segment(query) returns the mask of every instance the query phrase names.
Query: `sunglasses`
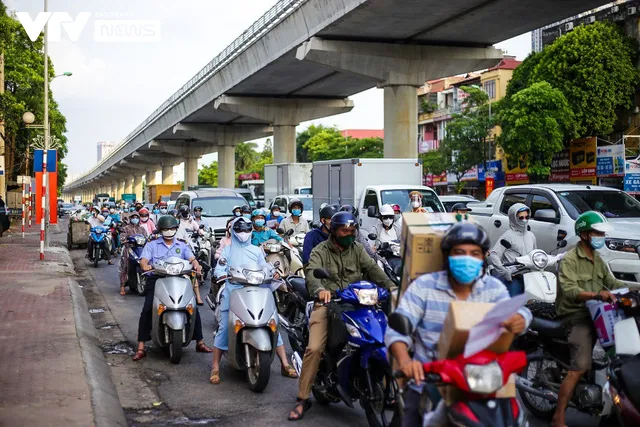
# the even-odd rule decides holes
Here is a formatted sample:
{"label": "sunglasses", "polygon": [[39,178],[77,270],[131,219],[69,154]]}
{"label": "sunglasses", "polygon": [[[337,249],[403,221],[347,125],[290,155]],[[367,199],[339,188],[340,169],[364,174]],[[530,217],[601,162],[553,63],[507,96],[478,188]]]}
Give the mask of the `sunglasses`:
{"label": "sunglasses", "polygon": [[383,221],[384,220],[389,219],[393,219],[396,217],[394,216],[382,216]]}
{"label": "sunglasses", "polygon": [[524,216],[518,216],[518,219],[522,220],[526,220],[530,219],[530,216],[528,215]]}

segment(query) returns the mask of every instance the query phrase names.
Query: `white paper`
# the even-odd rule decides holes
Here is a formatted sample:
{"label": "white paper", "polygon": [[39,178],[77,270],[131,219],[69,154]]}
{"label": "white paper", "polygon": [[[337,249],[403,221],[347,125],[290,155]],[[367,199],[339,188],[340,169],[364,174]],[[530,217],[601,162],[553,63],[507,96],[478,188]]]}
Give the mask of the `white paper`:
{"label": "white paper", "polygon": [[501,324],[515,314],[527,302],[527,297],[524,293],[515,297],[499,302],[484,316],[483,320],[473,327],[470,331],[469,336],[464,351],[464,357],[467,358],[485,349],[498,340],[504,329]]}

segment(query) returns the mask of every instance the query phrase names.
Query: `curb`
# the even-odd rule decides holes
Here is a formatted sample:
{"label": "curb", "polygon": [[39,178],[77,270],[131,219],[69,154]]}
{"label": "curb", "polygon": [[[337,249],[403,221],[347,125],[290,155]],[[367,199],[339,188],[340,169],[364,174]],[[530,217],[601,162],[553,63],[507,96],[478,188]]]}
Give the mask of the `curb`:
{"label": "curb", "polygon": [[128,426],[124,412],[119,399],[117,391],[112,379],[111,370],[107,363],[100,345],[92,318],[91,318],[86,300],[77,282],[70,278],[68,282],[72,298],[75,324],[78,338],[84,363],[85,373],[90,390],[95,427]]}

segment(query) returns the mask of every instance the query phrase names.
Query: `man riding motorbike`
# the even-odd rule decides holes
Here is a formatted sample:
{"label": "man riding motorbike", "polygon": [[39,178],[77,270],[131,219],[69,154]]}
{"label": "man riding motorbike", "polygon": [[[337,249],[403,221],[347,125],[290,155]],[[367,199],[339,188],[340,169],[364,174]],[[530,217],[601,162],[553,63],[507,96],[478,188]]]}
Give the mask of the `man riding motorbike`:
{"label": "man riding motorbike", "polygon": [[380,222],[374,226],[373,231],[377,236],[374,246],[375,248],[379,247],[381,243],[394,241],[398,240],[399,241],[401,237],[401,225],[395,219],[395,215],[393,209],[390,205],[386,204],[380,208],[379,218]]}
{"label": "man riding motorbike", "polygon": [[249,205],[245,205],[241,206],[241,215],[247,219],[251,219],[251,217],[252,211]]}
{"label": "man riding motorbike", "polygon": [[[122,231],[120,234],[120,242],[124,245],[127,241],[128,237],[137,234],[141,234],[148,238],[148,234],[145,228],[140,225],[140,218],[138,212],[134,212],[129,217],[129,224],[123,227]],[[129,255],[126,250],[123,250],[121,255],[119,264],[120,288],[120,295],[126,295],[126,291],[125,287],[128,279],[128,270],[129,260],[128,262]]]}
{"label": "man riding motorbike", "polygon": [[[245,218],[241,217],[233,220],[231,224],[231,237],[232,243],[223,249],[220,259],[225,261],[219,262],[214,271],[214,275],[218,281],[226,279],[229,267],[240,267],[246,264],[253,263],[263,266],[269,265],[266,260],[263,251],[250,243],[252,232],[252,223]],[[226,281],[220,304],[221,315],[215,335],[212,368],[210,376],[210,383],[215,385],[220,383],[220,377],[219,366],[223,352],[228,350],[228,320],[230,304],[231,292],[242,287]],[[281,374],[286,377],[297,378],[296,370],[289,364],[280,334],[278,334],[276,352],[281,362]]]}
{"label": "man riding motorbike", "polygon": [[187,229],[192,230],[192,233],[197,232],[201,234],[198,223],[192,218],[190,214],[190,210],[188,205],[183,205],[178,208],[179,214],[180,225],[177,238],[186,241],[191,238],[191,234],[187,233]]}
{"label": "man riding motorbike", "polygon": [[615,278],[597,251],[605,245],[605,233],[611,231],[612,227],[602,213],[590,210],[580,215],[575,221],[575,234],[581,238],[578,244],[564,256],[559,266],[557,298],[555,304],[558,320],[562,320],[567,330],[567,339],[570,345],[570,368],[560,387],[555,414],[552,422],[552,426],[565,426],[565,410],[581,377],[591,368],[593,348],[595,344],[596,336],[590,314],[584,302],[592,300],[615,302],[617,298],[609,291],[627,286]]}
{"label": "man riding motorbike", "polygon": [[[179,257],[190,262],[197,273],[201,273],[201,267],[188,246],[175,238],[179,225],[178,220],[170,216],[162,216],[158,222],[158,228],[162,238],[147,243],[143,250],[139,266],[145,271],[149,271],[153,269],[152,265],[160,260],[171,257]],[[146,280],[146,295],[139,322],[138,333],[138,348],[132,359],[138,361],[146,356],[145,341],[151,341],[152,315],[154,292],[157,277],[152,275]],[[199,312],[196,306],[196,314],[193,337],[197,342],[195,351],[209,353],[214,350],[205,345],[203,338],[202,327]]]}
{"label": "man riding motorbike", "polygon": [[465,203],[457,203],[453,205],[451,209],[451,213],[465,215],[472,211],[471,210],[471,209],[466,206]]}
{"label": "man riding motorbike", "polygon": [[195,206],[193,209],[193,218],[194,220],[198,225],[203,224],[202,217],[203,208],[200,206]]}
{"label": "man riding motorbike", "polygon": [[[397,312],[405,316],[410,320],[413,332],[412,336],[404,336],[388,327],[385,334],[385,343],[407,377],[415,380],[415,386],[407,389],[403,396],[405,405],[403,423],[404,427],[424,425],[420,413],[422,387],[421,383],[424,379],[423,363],[432,361],[437,355],[437,345],[450,302],[456,300],[463,300],[474,302],[496,303],[510,298],[505,286],[497,279],[486,274],[486,255],[489,249],[489,239],[487,233],[480,227],[472,223],[463,222],[453,225],[443,238],[440,247],[444,261],[444,270],[422,275],[412,282],[400,299]],[[532,319],[531,313],[524,307],[501,325],[515,334],[523,333]],[[431,384],[426,384],[428,395],[434,406],[440,401],[440,396],[436,387]],[[409,348],[413,349],[413,360],[409,353]]]}
{"label": "man riding motorbike", "polygon": [[326,241],[329,236],[331,228],[331,218],[338,212],[332,205],[326,205],[320,209],[319,215],[322,226],[319,228],[315,228],[306,234],[303,245],[302,257],[303,265],[306,265],[309,261],[312,250],[320,243]]}
{"label": "man riding motorbike", "polygon": [[[295,406],[288,416],[289,421],[300,420],[311,406],[309,395],[318,370],[322,354],[326,345],[328,329],[328,308],[321,303],[329,303],[335,290],[344,288],[351,283],[362,280],[369,280],[379,286],[389,288],[394,286],[384,272],[355,239],[358,232],[358,224],[356,218],[350,212],[338,212],[331,219],[331,234],[327,240],[317,245],[312,251],[306,271],[307,287],[311,296],[321,302],[315,305],[309,321],[309,342],[304,355],[298,393]],[[316,279],[312,271],[318,268],[327,269],[330,273],[330,279]]]}
{"label": "man riding motorbike", "polygon": [[283,238],[279,236],[277,232],[267,227],[266,228],[265,212],[261,209],[255,209],[252,213],[251,218],[252,223],[253,221],[253,228],[251,240],[251,243],[256,246],[259,246],[269,240],[274,239],[281,242]]}
{"label": "man riding motorbike", "polygon": [[279,206],[274,204],[270,209],[270,213],[266,216],[267,226],[272,229],[276,229],[285,218],[281,215],[281,211]]}
{"label": "man riding motorbike", "polygon": [[[527,254],[537,248],[535,235],[527,229],[528,222],[530,218],[530,209],[525,205],[521,203],[516,203],[509,208],[508,213],[510,230],[507,230],[494,245],[490,252],[489,259],[490,263],[494,266],[497,272],[497,277],[504,282],[511,296],[515,296],[524,293],[524,282],[522,277],[512,277],[510,270],[504,266],[504,264],[513,262],[519,257]],[[511,245],[508,249],[501,244],[501,240],[506,240]]]}
{"label": "man riding motorbike", "polygon": [[302,202],[298,199],[292,199],[289,204],[289,210],[292,214],[280,223],[280,227],[284,230],[285,233],[291,229],[295,230],[293,234],[304,233],[309,233],[309,227],[308,223],[302,216],[303,209],[304,207]]}
{"label": "man riding motorbike", "polygon": [[[361,233],[357,233],[356,241],[361,244],[364,248],[368,255],[374,259],[377,259],[377,254],[373,249],[367,238]],[[350,205],[344,205],[339,208],[339,212],[350,212],[358,221],[358,210],[354,207]]]}

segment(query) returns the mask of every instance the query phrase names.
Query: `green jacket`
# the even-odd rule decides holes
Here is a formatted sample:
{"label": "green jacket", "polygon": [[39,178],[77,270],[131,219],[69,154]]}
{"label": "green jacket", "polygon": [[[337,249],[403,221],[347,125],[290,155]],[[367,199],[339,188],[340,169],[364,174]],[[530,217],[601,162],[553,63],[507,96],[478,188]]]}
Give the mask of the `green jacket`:
{"label": "green jacket", "polygon": [[627,287],[624,283],[612,276],[607,266],[598,253],[594,250],[594,263],[588,258],[584,249],[579,243],[575,248],[568,252],[560,262],[558,292],[555,304],[557,315],[563,317],[590,317],[584,302],[576,299],[581,292],[599,292],[607,289],[612,290]]}
{"label": "green jacket", "polygon": [[[362,280],[368,280],[382,287],[389,289],[393,284],[384,272],[368,254],[362,245],[356,242],[342,252],[336,245],[332,236],[327,240],[317,245],[311,252],[310,259],[305,271],[307,287],[313,298],[322,290],[334,291],[345,288],[351,283]],[[326,268],[330,273],[330,279],[316,279],[312,271],[317,268]]]}

